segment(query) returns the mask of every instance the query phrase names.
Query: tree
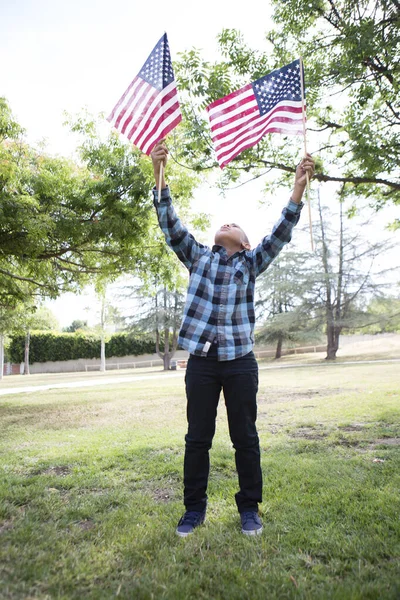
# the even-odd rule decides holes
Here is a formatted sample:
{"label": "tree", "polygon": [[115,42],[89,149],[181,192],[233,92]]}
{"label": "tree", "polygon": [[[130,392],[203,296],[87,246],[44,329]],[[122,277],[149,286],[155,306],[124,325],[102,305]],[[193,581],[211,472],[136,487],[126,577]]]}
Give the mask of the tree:
{"label": "tree", "polygon": [[182,287],[170,290],[164,285],[159,286],[156,284],[145,284],[124,290],[132,299],[135,298],[138,304],[134,315],[127,318],[127,321],[133,329],[146,332],[150,332],[155,336],[156,348],[157,353],[163,361],[163,369],[167,371],[170,367],[170,363],[177,349],[178,334],[183,314],[184,302],[184,295],[182,291]]}
{"label": "tree", "polygon": [[30,327],[32,330],[43,331],[54,331],[59,330],[59,323],[56,317],[50,308],[42,305],[36,308],[33,313],[30,319]]}
{"label": "tree", "polygon": [[25,332],[24,368],[23,375],[30,375],[30,339],[32,330],[47,330],[58,329],[58,324],[57,320],[51,312],[51,310],[46,307],[41,307],[37,308],[34,304],[28,305],[25,304],[23,314],[21,313],[19,329]]}
{"label": "tree", "polygon": [[316,329],[313,321],[308,321],[303,312],[302,304],[308,288],[309,268],[310,255],[294,250],[284,250],[260,278],[257,291],[256,309],[259,317],[264,318],[264,322],[257,334],[257,342],[276,343],[275,359],[281,359],[283,342],[296,343],[307,343],[310,339],[314,340],[320,333]]}
{"label": "tree", "polygon": [[11,333],[11,332],[19,327],[20,323],[21,314],[20,307],[6,308],[0,305],[0,379],[4,378],[3,377],[4,371],[4,357],[5,343],[6,335]]}
{"label": "tree", "polygon": [[396,333],[400,333],[400,298],[393,296],[384,296],[380,294],[380,295],[372,299],[369,303],[366,310],[366,322],[353,331],[357,332],[374,334],[381,333],[387,333],[391,332]]}
{"label": "tree", "polygon": [[[150,161],[130,144],[126,144],[113,132],[104,140],[98,133],[95,122],[91,118],[80,117],[69,124],[73,132],[80,136],[79,164],[63,158],[51,156],[28,145],[22,138],[22,130],[13,118],[8,104],[3,98],[0,102],[0,304],[7,306],[38,296],[54,298],[64,291],[77,289],[89,282],[94,275],[113,276],[126,272],[137,274],[152,271],[161,243],[157,230],[150,192],[153,183]],[[175,165],[171,165],[170,172],[177,201],[187,202],[197,181],[194,176]]]}
{"label": "tree", "polygon": [[70,325],[63,328],[62,331],[68,333],[72,333],[79,330],[85,330],[88,328],[88,324],[87,320],[74,319]]}
{"label": "tree", "polygon": [[4,347],[6,336],[13,333],[24,332],[26,336],[25,343],[25,350],[24,373],[29,375],[29,348],[30,322],[34,320],[34,315],[36,307],[32,302],[24,304],[20,302],[16,305],[12,304],[11,306],[0,306],[0,363],[1,377],[3,376],[4,364]]}
{"label": "tree", "polygon": [[[395,267],[379,271],[373,266],[377,257],[382,258],[391,245],[388,240],[372,241],[367,222],[352,225],[351,230],[344,215],[346,211],[346,194],[339,206],[338,214],[333,214],[322,202],[317,191],[319,221],[314,224],[316,243],[316,253],[302,253],[295,248],[284,251],[261,277],[256,306],[260,317],[268,317],[257,334],[257,341],[277,343],[276,358],[280,357],[283,341],[306,343],[324,330],[327,340],[327,360],[334,360],[338,349],[340,336],[343,331],[363,330],[374,324],[391,323],[395,326],[397,316],[397,303],[384,302],[384,290],[392,286],[391,273],[396,271]],[[371,308],[366,311],[367,303]],[[373,306],[376,311],[373,315]]]}
{"label": "tree", "polygon": [[[269,46],[266,52],[255,51],[247,45],[238,31],[225,29],[219,37],[219,48],[223,59],[211,63],[204,60],[199,51],[194,49],[182,54],[176,66],[176,72],[183,98],[183,110],[187,129],[182,154],[187,164],[197,171],[216,167],[204,108],[211,102],[231,92],[302,55],[306,71],[308,128],[314,144],[319,146],[315,180],[338,183],[338,193],[343,195],[340,184],[346,184],[345,191],[355,201],[366,196],[376,210],[387,203],[400,204],[400,112],[398,103],[400,66],[399,55],[400,32],[399,3],[387,0],[314,0],[307,2],[274,0],[274,29],[265,35]],[[295,138],[270,135],[255,147],[244,151],[224,169],[221,186],[249,171],[255,178],[266,174],[272,169],[280,171],[283,177],[273,185],[286,184],[294,172],[299,159],[299,140]],[[400,225],[398,218],[394,225]]]}
{"label": "tree", "polygon": [[118,308],[112,306],[110,302],[107,299],[107,293],[108,281],[99,277],[96,282],[95,288],[96,290],[96,294],[100,304],[100,323],[94,328],[100,332],[100,372],[106,372],[106,329],[108,325],[113,325],[118,322],[121,322],[122,318],[118,309]]}
{"label": "tree", "polygon": [[[176,290],[169,292],[165,286],[160,290],[155,293],[155,316],[156,352],[163,360],[164,370],[170,369],[170,363],[177,349],[177,344],[179,327],[182,320],[184,304],[184,296]],[[162,352],[160,348],[161,337],[163,337],[164,343],[164,351]]]}
{"label": "tree", "polygon": [[[326,148],[328,161],[339,171],[331,180],[346,184],[347,193],[370,197],[372,204],[378,208],[387,202],[400,203],[399,171],[400,167],[400,113],[398,99],[400,72],[399,52],[400,36],[399,2],[390,0],[356,0],[314,0],[308,3],[302,3],[292,0],[283,3],[275,0],[275,16],[276,28],[269,38],[274,47],[276,56],[282,60],[293,53],[302,53],[306,64],[311,92],[312,113],[317,124],[317,135],[327,134]],[[331,98],[331,103],[325,102],[328,94]],[[319,181],[329,180],[320,176]]]}
{"label": "tree", "polygon": [[272,343],[276,343],[275,359],[280,359],[282,355],[282,351],[283,343],[296,344],[308,344],[315,343],[315,338],[320,336],[320,330],[316,330],[311,321],[311,326],[307,322],[304,312],[301,306],[290,311],[279,313],[273,316],[268,320],[257,334],[256,338],[257,342]]}
{"label": "tree", "polygon": [[313,319],[316,325],[320,324],[324,326],[327,338],[327,360],[334,360],[339,346],[339,339],[343,330],[352,329],[366,322],[365,312],[361,303],[386,287],[385,280],[392,268],[374,274],[374,263],[377,257],[390,248],[388,240],[372,242],[362,234],[365,224],[351,230],[346,225],[344,214],[344,203],[339,203],[339,214],[334,218],[322,204],[318,193],[318,202],[319,222],[316,227],[317,251],[310,261],[309,267],[308,290],[304,299],[303,306],[309,320]]}

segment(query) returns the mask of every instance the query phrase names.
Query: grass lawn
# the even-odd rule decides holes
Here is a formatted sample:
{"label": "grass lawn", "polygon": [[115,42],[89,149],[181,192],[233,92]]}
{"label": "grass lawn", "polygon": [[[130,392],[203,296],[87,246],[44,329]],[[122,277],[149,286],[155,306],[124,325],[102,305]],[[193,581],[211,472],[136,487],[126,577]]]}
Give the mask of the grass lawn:
{"label": "grass lawn", "polygon": [[314,366],[277,370],[260,370],[259,423],[264,478],[263,535],[253,539],[241,534],[234,499],[237,482],[223,401],[220,406],[217,431],[212,451],[208,517],[205,525],[185,540],[173,532],[181,513],[183,442],[186,427],[183,375],[84,389],[53,390],[0,397],[0,599],[54,599],[223,599],[398,599],[400,595],[400,363],[375,364]]}

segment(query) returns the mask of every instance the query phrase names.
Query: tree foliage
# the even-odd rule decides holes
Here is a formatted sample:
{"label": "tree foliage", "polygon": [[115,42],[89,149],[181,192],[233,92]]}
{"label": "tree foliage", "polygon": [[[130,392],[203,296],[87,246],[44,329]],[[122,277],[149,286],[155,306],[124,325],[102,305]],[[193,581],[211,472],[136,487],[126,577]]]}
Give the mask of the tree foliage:
{"label": "tree foliage", "polygon": [[33,330],[42,331],[57,331],[59,328],[59,323],[56,317],[51,310],[51,309],[45,306],[40,306],[35,310],[33,311],[29,319],[29,328]]}
{"label": "tree foliage", "polygon": [[[21,136],[23,131],[13,117],[7,103],[3,98],[0,103],[0,305],[9,306],[37,295],[54,298],[65,290],[75,290],[90,281],[93,276],[100,273],[107,278],[128,272],[133,274],[148,273],[163,265],[166,252],[158,231],[150,192],[153,182],[150,161],[130,144],[126,144],[114,133],[101,137],[93,119],[83,116],[69,122],[70,129],[80,138],[79,162],[52,156],[27,144]],[[170,171],[177,202],[187,203],[196,182],[194,175],[172,164]]]}
{"label": "tree foliage", "polygon": [[87,320],[76,319],[71,322],[71,324],[63,328],[62,331],[66,333],[73,333],[79,330],[87,330],[88,328],[88,324]]}
{"label": "tree foliage", "polygon": [[383,296],[381,295],[374,298],[369,302],[366,310],[365,321],[359,328],[354,329],[354,333],[365,333],[369,334],[388,333],[400,333],[400,297],[390,296]]}
{"label": "tree foliage", "polygon": [[264,321],[257,333],[257,342],[270,344],[275,342],[276,346],[275,359],[281,358],[283,344],[290,344],[299,343],[304,344],[314,342],[320,335],[320,324],[316,325],[313,320],[308,320],[303,306],[305,297],[308,291],[309,281],[309,264],[311,257],[308,253],[301,253],[291,250],[284,250],[260,278],[258,285],[256,308],[258,315]]}
{"label": "tree foliage", "polygon": [[317,251],[309,263],[308,289],[303,301],[303,305],[309,321],[314,320],[315,324],[323,326],[327,337],[327,359],[335,359],[339,344],[339,339],[342,332],[364,324],[369,321],[362,306],[366,300],[383,293],[385,286],[391,286],[388,277],[393,268],[377,273],[375,266],[376,258],[391,248],[389,240],[373,241],[363,232],[368,223],[361,224],[357,227],[349,228],[344,217],[345,208],[343,203],[339,203],[339,211],[336,216],[318,200],[319,222],[315,224],[315,231],[318,242]]}
{"label": "tree foliage", "polygon": [[313,224],[317,250],[313,253],[303,253],[294,248],[284,251],[261,277],[258,292],[259,298],[256,304],[259,314],[264,320],[257,336],[257,341],[277,343],[277,359],[283,343],[310,343],[323,332],[327,340],[327,359],[335,359],[339,347],[340,335],[344,332],[370,330],[371,325],[396,327],[398,306],[394,300],[384,295],[386,290],[392,286],[391,275],[398,269],[388,265],[387,269],[378,269],[375,264],[378,257],[382,259],[385,252],[392,248],[389,240],[385,239],[378,241],[370,238],[371,225],[367,221],[349,226],[344,214],[346,210],[346,201],[340,202],[338,211],[334,212],[324,205],[318,196],[318,220]]}
{"label": "tree foliage", "polygon": [[177,278],[176,287],[169,290],[166,285],[157,285],[157,283],[136,286],[125,289],[125,293],[137,302],[136,312],[127,318],[127,324],[135,331],[145,332],[151,334],[155,340],[156,351],[163,360],[165,370],[169,369],[171,360],[177,349],[179,328],[182,320],[184,305],[183,281]]}
{"label": "tree foliage", "polygon": [[[356,0],[312,0],[306,3],[295,0],[274,0],[274,28],[266,33],[268,45],[265,53],[251,48],[237,30],[224,30],[219,37],[219,49],[223,59],[211,63],[203,59],[200,51],[193,49],[181,55],[175,70],[184,96],[184,113],[187,130],[183,150],[184,159],[196,170],[216,166],[204,108],[211,102],[229,93],[302,55],[305,65],[309,135],[313,149],[317,148],[317,167],[315,177],[318,181],[347,183],[346,192],[354,197],[367,197],[376,209],[387,203],[400,204],[400,109],[399,105],[400,43],[399,3],[387,0]],[[258,176],[272,169],[280,170],[282,177],[276,184],[286,183],[295,170],[301,151],[301,143],[298,138],[272,135],[264,139],[255,147],[244,151],[225,168],[222,183],[237,179],[243,171]]]}
{"label": "tree foliage", "polygon": [[319,340],[321,332],[308,323],[302,306],[301,305],[294,309],[286,312],[278,313],[272,316],[256,334],[256,343],[271,344],[276,344],[275,359],[281,358],[283,346],[299,346],[313,345]]}

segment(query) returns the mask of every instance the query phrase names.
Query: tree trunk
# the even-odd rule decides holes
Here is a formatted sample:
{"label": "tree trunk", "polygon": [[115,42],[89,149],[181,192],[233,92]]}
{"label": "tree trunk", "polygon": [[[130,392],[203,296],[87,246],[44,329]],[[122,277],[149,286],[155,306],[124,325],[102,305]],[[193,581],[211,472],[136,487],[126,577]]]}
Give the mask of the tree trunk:
{"label": "tree trunk", "polygon": [[106,372],[105,349],[105,325],[106,317],[105,319],[106,303],[106,294],[104,290],[101,299],[101,313],[100,317],[101,335],[101,345],[100,368],[100,372]]}
{"label": "tree trunk", "polygon": [[29,359],[30,341],[30,330],[28,329],[26,333],[25,341],[25,345],[24,366],[24,375],[30,375]]}
{"label": "tree trunk", "polygon": [[164,370],[168,370],[170,365],[171,355],[170,351],[169,350],[169,329],[166,327],[164,330],[164,351],[163,356],[164,366]]}
{"label": "tree trunk", "polygon": [[336,351],[334,339],[334,326],[332,325],[328,325],[327,328],[327,353],[326,360],[335,360],[336,358]]}
{"label": "tree trunk", "polygon": [[334,332],[335,326],[335,317],[332,299],[331,270],[328,259],[329,253],[328,246],[325,233],[325,229],[322,212],[322,208],[320,200],[320,192],[318,188],[318,205],[321,231],[322,253],[322,260],[325,276],[325,291],[326,295],[325,302],[326,326],[327,344],[327,360],[336,360],[336,355],[337,347],[335,343],[335,336]]}
{"label": "tree trunk", "polygon": [[101,354],[100,361],[101,359],[100,366],[100,371],[105,373],[106,369],[105,348],[105,341],[104,330],[101,334]]}
{"label": "tree trunk", "polygon": [[282,354],[283,337],[281,334],[278,339],[275,356],[275,359],[280,359]]}
{"label": "tree trunk", "polygon": [[155,323],[156,345],[156,352],[159,356],[159,357],[163,359],[163,355],[161,351],[160,350],[160,332],[159,328],[158,297],[158,292],[156,292],[155,299]]}
{"label": "tree trunk", "polygon": [[[160,291],[155,294],[155,324],[156,346],[156,352],[163,361],[163,370],[169,370],[171,361],[177,349],[178,341],[178,331],[179,319],[178,315],[179,309],[179,295],[175,290],[172,304],[171,294],[169,297],[167,289],[165,285]],[[164,341],[163,351],[161,351],[160,346],[161,331],[163,331]],[[172,329],[172,339],[169,337]],[[170,297],[171,302],[168,301]]]}
{"label": "tree trunk", "polygon": [[170,348],[169,331],[168,311],[167,296],[167,290],[165,286],[163,290],[164,304],[164,357],[163,355],[164,370],[169,370],[171,356],[169,348]]}
{"label": "tree trunk", "polygon": [[327,327],[327,353],[326,360],[336,360],[336,354],[338,350],[339,346],[339,339],[341,331],[341,327],[338,327],[333,324],[329,324]]}
{"label": "tree trunk", "polygon": [[0,381],[3,377],[4,371],[4,335],[2,334],[0,334]]}
{"label": "tree trunk", "polygon": [[[338,263],[337,286],[336,300],[335,315],[335,322],[337,326],[342,319],[342,305],[343,301],[342,297],[343,293],[344,264],[344,235],[343,212],[343,202],[339,202],[340,212],[340,227],[339,250]],[[343,184],[341,194],[344,192],[345,186]]]}
{"label": "tree trunk", "polygon": [[171,353],[167,352],[169,353],[164,353],[163,358],[163,370],[165,371],[169,370],[170,366],[171,358]]}
{"label": "tree trunk", "polygon": [[172,346],[171,358],[173,357],[177,349],[178,341],[178,307],[179,299],[178,294],[175,290],[174,299],[173,323]]}

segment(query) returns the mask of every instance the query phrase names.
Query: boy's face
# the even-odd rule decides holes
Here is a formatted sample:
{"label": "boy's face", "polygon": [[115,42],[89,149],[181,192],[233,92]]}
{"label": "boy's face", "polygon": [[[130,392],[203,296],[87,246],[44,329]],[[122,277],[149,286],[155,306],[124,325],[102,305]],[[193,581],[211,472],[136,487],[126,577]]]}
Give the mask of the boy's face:
{"label": "boy's face", "polygon": [[247,237],[244,231],[240,227],[240,226],[234,223],[222,225],[220,229],[216,232],[215,237],[215,244],[223,246],[236,246],[238,250],[246,249],[250,250],[250,245]]}

